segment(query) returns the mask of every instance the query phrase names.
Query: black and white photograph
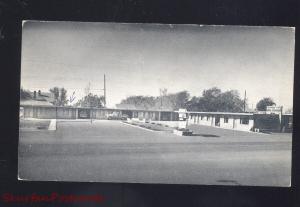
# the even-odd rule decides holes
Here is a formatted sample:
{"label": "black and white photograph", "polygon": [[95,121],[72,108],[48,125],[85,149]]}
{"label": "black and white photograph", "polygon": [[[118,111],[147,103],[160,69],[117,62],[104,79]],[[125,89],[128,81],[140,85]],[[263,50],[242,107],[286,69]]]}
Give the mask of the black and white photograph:
{"label": "black and white photograph", "polygon": [[18,158],[18,179],[26,181],[58,181],[202,185],[257,186],[291,187],[292,136],[293,132],[293,96],[295,27],[259,26],[128,23],[80,22],[62,21],[29,21],[22,22],[21,69]]}

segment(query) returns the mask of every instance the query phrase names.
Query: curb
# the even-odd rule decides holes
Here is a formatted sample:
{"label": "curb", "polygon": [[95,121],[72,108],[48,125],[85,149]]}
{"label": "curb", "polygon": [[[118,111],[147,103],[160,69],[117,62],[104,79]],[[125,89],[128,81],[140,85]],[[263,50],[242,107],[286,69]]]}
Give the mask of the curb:
{"label": "curb", "polygon": [[120,123],[122,123],[129,126],[139,128],[147,131],[154,132],[161,132],[159,131],[153,130],[146,128],[138,126],[123,122]]}

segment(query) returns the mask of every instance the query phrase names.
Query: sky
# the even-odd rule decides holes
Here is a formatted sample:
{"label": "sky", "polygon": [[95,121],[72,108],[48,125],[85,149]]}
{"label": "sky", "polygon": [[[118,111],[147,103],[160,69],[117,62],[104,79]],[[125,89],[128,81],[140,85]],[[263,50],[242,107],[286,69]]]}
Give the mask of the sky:
{"label": "sky", "polygon": [[106,74],[107,106],[113,107],[128,96],[137,95],[159,96],[159,88],[166,88],[169,94],[186,90],[193,96],[201,96],[203,90],[213,87],[219,87],[222,91],[233,90],[238,90],[242,98],[246,89],[249,108],[254,107],[259,100],[264,97],[271,97],[278,106],[282,106],[286,109],[293,107],[294,42],[295,32],[294,28],[280,27],[218,26],[192,25],[140,24],[64,22],[49,22],[27,21],[23,23],[22,38],[21,85],[24,89],[46,91],[55,86],[66,88],[69,96],[75,91],[75,102],[85,95],[85,88],[90,84],[91,92],[98,95],[103,95],[103,75]]}

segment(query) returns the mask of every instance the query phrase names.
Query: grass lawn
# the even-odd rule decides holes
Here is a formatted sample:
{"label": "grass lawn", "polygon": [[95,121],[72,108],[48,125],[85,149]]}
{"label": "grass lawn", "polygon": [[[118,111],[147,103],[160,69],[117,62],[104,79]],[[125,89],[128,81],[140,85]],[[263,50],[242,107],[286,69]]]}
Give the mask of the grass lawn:
{"label": "grass lawn", "polygon": [[48,129],[50,122],[50,120],[28,120],[20,119],[20,121],[19,128],[22,129]]}
{"label": "grass lawn", "polygon": [[153,123],[149,122],[147,123],[135,121],[131,121],[131,122],[124,121],[124,123],[130,124],[136,126],[137,126],[148,129],[155,131],[161,131],[172,132],[174,128],[170,127],[169,126],[158,123]]}

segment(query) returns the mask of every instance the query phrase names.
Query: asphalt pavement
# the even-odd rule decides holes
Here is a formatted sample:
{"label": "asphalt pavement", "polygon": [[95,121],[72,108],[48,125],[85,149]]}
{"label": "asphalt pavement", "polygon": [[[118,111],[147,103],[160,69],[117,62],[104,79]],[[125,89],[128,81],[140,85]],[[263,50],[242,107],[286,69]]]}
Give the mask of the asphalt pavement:
{"label": "asphalt pavement", "polygon": [[57,122],[57,131],[40,130],[36,131],[20,131],[19,148],[19,178],[24,180],[45,181],[83,181],[135,183],[159,183],[182,184],[227,185],[274,186],[289,186],[291,178],[291,158],[292,134],[274,134],[270,135],[221,129],[213,127],[197,126],[191,126],[195,135],[187,137],[178,136],[168,132],[152,131],[124,124],[120,121],[98,120],[92,122],[83,120],[75,122],[71,121]]}

